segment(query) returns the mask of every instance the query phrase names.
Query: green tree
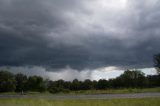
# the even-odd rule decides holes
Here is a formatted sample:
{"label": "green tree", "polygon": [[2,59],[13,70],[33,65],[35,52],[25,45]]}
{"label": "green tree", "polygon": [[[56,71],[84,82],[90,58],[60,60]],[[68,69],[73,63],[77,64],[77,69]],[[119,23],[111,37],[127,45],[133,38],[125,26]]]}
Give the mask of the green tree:
{"label": "green tree", "polygon": [[27,85],[29,90],[31,91],[35,91],[44,92],[46,89],[47,88],[45,82],[44,82],[42,77],[38,76],[32,76],[28,78]]}
{"label": "green tree", "polygon": [[74,79],[72,82],[71,86],[71,90],[79,90],[80,88],[80,83],[81,85],[80,81],[77,80],[79,79]]}
{"label": "green tree", "polygon": [[70,86],[70,82],[65,82],[65,81],[61,79],[62,80],[54,81],[49,81],[48,86],[48,91],[51,93],[57,93],[62,92],[67,93],[71,90],[69,90]]}
{"label": "green tree", "polygon": [[108,82],[108,81],[104,79],[100,79],[97,84],[97,89],[106,89],[107,88],[109,83]]}
{"label": "green tree", "polygon": [[26,86],[27,88],[27,76],[20,73],[15,75],[16,83],[16,92],[22,92],[27,90]]}
{"label": "green tree", "polygon": [[12,73],[5,71],[0,71],[0,92],[11,92],[15,90],[16,88],[16,81],[14,75]]}
{"label": "green tree", "polygon": [[128,70],[126,71],[121,75],[119,75],[121,76],[117,78],[120,82],[121,86],[128,87],[142,87],[146,86],[146,81],[147,81],[145,77],[143,72],[136,70],[132,71]]}
{"label": "green tree", "polygon": [[158,75],[159,73],[160,75],[160,53],[155,55],[154,56],[154,66],[156,67]]}
{"label": "green tree", "polygon": [[65,81],[61,79],[57,81],[56,82],[56,86],[61,89],[65,89],[64,88]]}
{"label": "green tree", "polygon": [[81,83],[81,89],[86,90],[93,89],[93,84],[91,80],[87,79],[85,81]]}

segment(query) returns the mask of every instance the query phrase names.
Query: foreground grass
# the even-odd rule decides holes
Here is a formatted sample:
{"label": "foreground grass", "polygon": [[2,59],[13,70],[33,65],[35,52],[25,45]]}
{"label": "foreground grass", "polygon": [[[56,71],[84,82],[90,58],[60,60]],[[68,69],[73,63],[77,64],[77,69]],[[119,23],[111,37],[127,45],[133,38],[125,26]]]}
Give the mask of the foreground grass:
{"label": "foreground grass", "polygon": [[160,98],[142,98],[140,99],[116,99],[100,100],[56,100],[40,99],[0,99],[0,106],[160,106]]}

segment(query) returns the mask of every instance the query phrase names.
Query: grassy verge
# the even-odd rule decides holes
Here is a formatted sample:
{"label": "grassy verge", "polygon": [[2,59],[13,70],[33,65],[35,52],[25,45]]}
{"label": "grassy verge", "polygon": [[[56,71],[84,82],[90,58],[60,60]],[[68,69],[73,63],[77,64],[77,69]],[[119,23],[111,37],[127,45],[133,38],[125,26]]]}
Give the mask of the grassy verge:
{"label": "grassy verge", "polygon": [[119,94],[134,93],[138,93],[153,92],[160,92],[160,88],[141,88],[143,89],[137,88],[132,88],[128,89],[114,89],[100,90],[87,90],[75,91],[69,92],[72,94]]}
{"label": "grassy verge", "polygon": [[[68,93],[62,92],[56,93],[56,96],[58,93],[58,95],[73,94],[73,95],[76,94],[87,94],[85,95],[90,94],[121,94],[134,93],[138,93],[153,92],[160,92],[160,87],[158,88],[141,88],[143,89],[137,88],[123,89],[113,89],[99,90],[84,90],[74,91],[66,92]],[[47,92],[42,93],[36,92],[27,92],[24,94],[31,95],[38,95],[36,96],[45,95],[43,96],[47,95],[45,96],[49,95],[53,95],[51,93]],[[1,94],[11,94],[13,95],[18,93],[12,92],[8,92],[6,93],[0,93]]]}
{"label": "grassy verge", "polygon": [[160,104],[160,98],[142,98],[140,99],[117,99],[101,100],[55,100],[39,99],[0,99],[0,106],[38,106],[36,105],[41,106],[159,106]]}

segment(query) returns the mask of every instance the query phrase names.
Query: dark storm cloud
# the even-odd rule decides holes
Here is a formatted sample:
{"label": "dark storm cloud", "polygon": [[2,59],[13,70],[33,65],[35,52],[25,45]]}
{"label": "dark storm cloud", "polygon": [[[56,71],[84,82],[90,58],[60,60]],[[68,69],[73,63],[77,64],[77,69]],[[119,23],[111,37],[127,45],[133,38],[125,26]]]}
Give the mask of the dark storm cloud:
{"label": "dark storm cloud", "polygon": [[79,0],[68,0],[70,1],[62,0],[14,0],[1,0],[0,3],[0,66],[18,66],[29,65],[42,66],[56,68],[63,68],[67,66],[78,69],[91,68],[95,68],[104,66],[131,67],[150,67],[153,65],[152,60],[152,56],[160,51],[159,45],[160,33],[159,29],[160,27],[160,20],[159,18],[160,14],[159,10],[160,4],[159,0],[122,0],[118,1],[119,6],[115,5],[117,0],[107,0],[109,1],[102,0],[98,1],[98,0],[93,1],[85,0],[77,1]]}

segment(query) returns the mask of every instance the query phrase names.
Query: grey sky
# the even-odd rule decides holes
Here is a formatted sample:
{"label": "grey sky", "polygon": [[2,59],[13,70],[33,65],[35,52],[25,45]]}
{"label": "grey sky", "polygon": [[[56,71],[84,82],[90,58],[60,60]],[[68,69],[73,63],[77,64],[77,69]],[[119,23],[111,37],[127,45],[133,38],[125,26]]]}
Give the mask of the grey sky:
{"label": "grey sky", "polygon": [[68,66],[72,68],[81,70],[87,68],[92,69],[107,66],[112,66],[124,68],[138,68],[153,67],[152,55],[160,52],[160,42],[159,44],[160,36],[160,0],[0,0],[0,66],[41,66],[49,68],[64,68]]}

